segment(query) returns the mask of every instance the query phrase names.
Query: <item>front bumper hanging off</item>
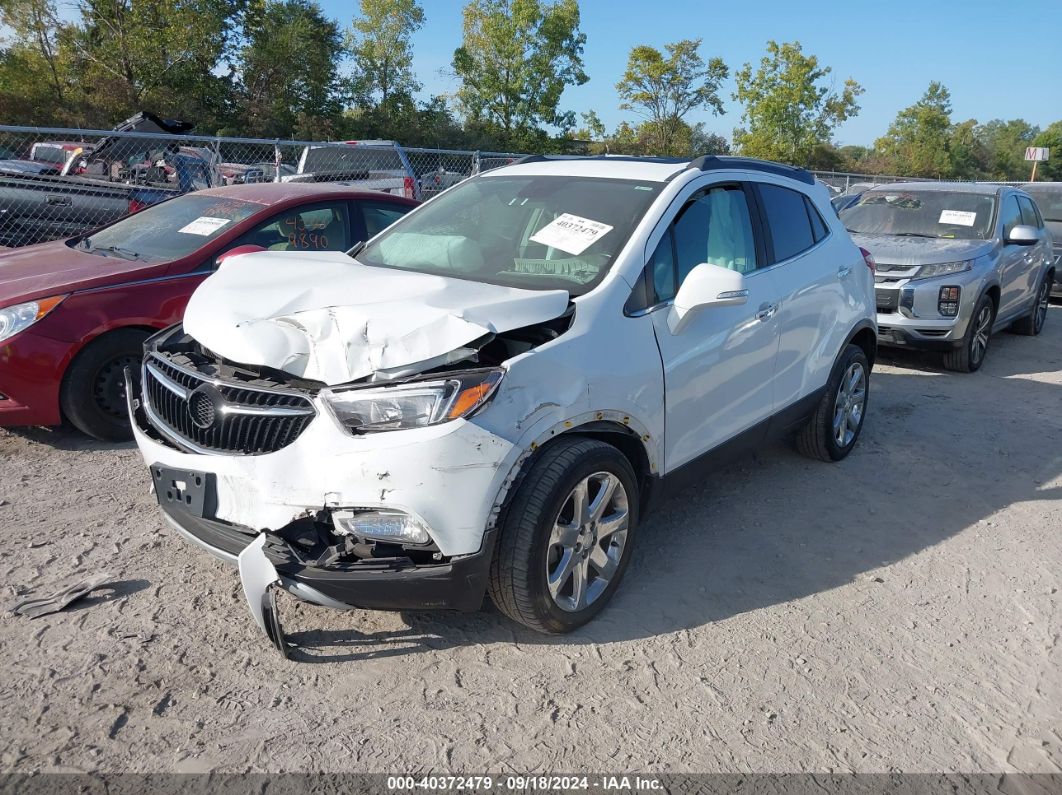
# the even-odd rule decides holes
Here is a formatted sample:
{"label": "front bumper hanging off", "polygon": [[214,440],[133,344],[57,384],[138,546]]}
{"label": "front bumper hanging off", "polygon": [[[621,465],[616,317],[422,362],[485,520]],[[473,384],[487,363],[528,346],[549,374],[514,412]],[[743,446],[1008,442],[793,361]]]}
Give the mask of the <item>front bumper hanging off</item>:
{"label": "front bumper hanging off", "polygon": [[[142,412],[133,374],[127,370],[127,397],[138,444],[151,472],[155,493],[167,523],[186,539],[225,562],[237,566],[251,614],[276,647],[285,655],[291,646],[283,636],[275,606],[276,590],[281,588],[305,602],[338,609],[418,610],[435,609],[478,610],[485,594],[495,531],[478,531],[472,551],[450,550],[443,544],[413,549],[394,544],[350,551],[357,539],[336,535],[330,516],[334,507],[322,499],[328,492],[357,493],[349,502],[375,508],[369,496],[380,492],[379,477],[367,485],[365,472],[375,472],[349,453],[343,460],[350,470],[332,468],[329,477],[346,478],[337,486],[326,483],[324,475],[300,473],[300,459],[270,464],[277,472],[298,473],[300,481],[315,479],[318,503],[293,511],[277,523],[251,526],[224,514],[224,509],[264,482],[277,482],[259,471],[255,480],[232,477],[238,465],[246,465],[251,476],[254,466],[262,467],[266,458],[189,455],[154,438]],[[433,501],[411,506],[421,516],[436,508],[435,518],[464,517],[464,525],[490,525],[470,518],[480,507],[469,500],[478,490],[470,487],[497,474],[497,467],[437,468],[438,456],[412,458],[402,450],[393,451],[389,460],[374,463],[398,474],[403,465],[427,467],[449,495],[464,494],[465,498],[424,495]],[[460,444],[481,443],[484,432],[469,426],[475,437]],[[409,508],[410,504],[396,501],[381,507]],[[427,489],[409,490],[412,500]],[[427,471],[419,475],[412,483],[424,483]],[[200,469],[209,463],[216,473]]]}

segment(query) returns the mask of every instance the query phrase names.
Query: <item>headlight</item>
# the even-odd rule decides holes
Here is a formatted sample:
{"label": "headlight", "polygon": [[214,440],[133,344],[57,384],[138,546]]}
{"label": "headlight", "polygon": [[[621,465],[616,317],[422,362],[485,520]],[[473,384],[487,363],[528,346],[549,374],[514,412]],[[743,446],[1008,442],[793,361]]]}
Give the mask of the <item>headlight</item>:
{"label": "headlight", "polygon": [[45,316],[60,303],[66,297],[65,295],[32,301],[0,309],[0,342],[4,341],[27,328]]}
{"label": "headlight", "polygon": [[933,264],[920,266],[912,279],[926,279],[970,270],[972,266],[972,261],[961,261],[955,262]]}
{"label": "headlight", "polygon": [[322,392],[322,398],[342,425],[352,433],[398,430],[429,426],[467,416],[484,404],[491,397],[502,377],[504,371],[499,368],[454,373],[441,377],[384,387],[375,386]]}

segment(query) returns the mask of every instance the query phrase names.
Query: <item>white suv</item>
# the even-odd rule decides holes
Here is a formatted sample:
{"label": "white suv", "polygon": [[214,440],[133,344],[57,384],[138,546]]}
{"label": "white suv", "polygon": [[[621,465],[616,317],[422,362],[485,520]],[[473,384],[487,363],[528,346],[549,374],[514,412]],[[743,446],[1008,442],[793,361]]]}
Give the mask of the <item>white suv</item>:
{"label": "white suv", "polygon": [[610,600],[627,566],[640,519],[663,491],[737,448],[760,445],[769,434],[793,432],[803,453],[830,462],[847,456],[863,425],[876,342],[873,263],[851,240],[830,206],[828,193],[804,171],[766,162],[719,156],[686,161],[611,157],[574,159],[536,156],[471,178],[410,213],[350,256],[333,253],[255,253],[230,258],[193,294],[183,323],[149,339],[141,374],[127,373],[136,437],[166,518],[179,533],[223,559],[237,564],[253,615],[281,651],[288,648],[276,618],[274,585],[312,603],[336,607],[477,609],[486,590],[503,613],[535,630],[564,633],[586,623]]}

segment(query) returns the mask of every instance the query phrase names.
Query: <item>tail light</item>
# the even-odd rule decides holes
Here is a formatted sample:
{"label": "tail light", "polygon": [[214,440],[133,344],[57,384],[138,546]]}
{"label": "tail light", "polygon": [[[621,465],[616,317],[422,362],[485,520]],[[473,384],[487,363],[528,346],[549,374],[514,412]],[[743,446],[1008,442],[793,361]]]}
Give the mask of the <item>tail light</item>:
{"label": "tail light", "polygon": [[876,262],[872,254],[867,249],[860,247],[859,249],[865,263],[872,273],[876,273]]}
{"label": "tail light", "polygon": [[128,204],[127,213],[132,214],[138,212],[148,206],[147,203],[138,200],[134,198],[130,198]]}
{"label": "tail light", "polygon": [[406,198],[413,199],[415,198],[415,186],[414,179],[408,176],[403,178],[403,193]]}

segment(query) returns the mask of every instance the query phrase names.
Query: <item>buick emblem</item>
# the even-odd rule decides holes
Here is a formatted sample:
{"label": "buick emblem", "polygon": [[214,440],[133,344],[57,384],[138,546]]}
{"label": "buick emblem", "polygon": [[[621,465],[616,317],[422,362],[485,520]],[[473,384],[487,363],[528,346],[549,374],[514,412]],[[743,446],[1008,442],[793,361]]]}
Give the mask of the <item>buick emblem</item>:
{"label": "buick emblem", "polygon": [[187,410],[192,423],[197,427],[204,430],[212,427],[218,417],[217,402],[220,397],[214,389],[206,385],[202,385],[192,392],[188,399]]}

